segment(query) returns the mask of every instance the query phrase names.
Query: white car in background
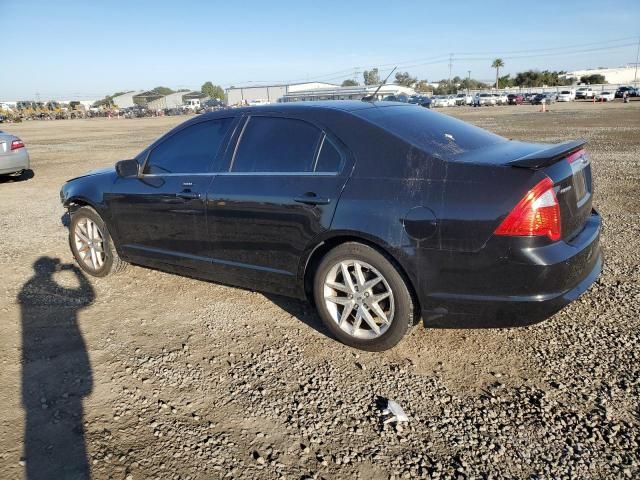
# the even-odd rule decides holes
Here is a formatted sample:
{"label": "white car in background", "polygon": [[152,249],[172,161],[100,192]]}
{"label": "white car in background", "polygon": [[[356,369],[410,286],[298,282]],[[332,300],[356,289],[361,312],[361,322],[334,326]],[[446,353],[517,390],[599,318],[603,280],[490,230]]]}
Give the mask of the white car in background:
{"label": "white car in background", "polygon": [[455,104],[458,105],[471,105],[473,102],[473,96],[469,94],[468,94],[460,93],[462,94],[457,94],[455,98]]}
{"label": "white car in background", "polygon": [[596,94],[596,99],[600,101],[614,101],[615,97],[615,92],[613,91],[601,91]]}
{"label": "white car in background", "polygon": [[572,90],[563,90],[558,93],[557,97],[557,101],[560,102],[570,102],[574,100],[575,100],[575,92]]}
{"label": "white car in background", "polygon": [[506,93],[496,93],[498,94],[494,94],[496,98],[496,104],[501,105],[507,105],[508,103],[508,97]]}
{"label": "white car in background", "polygon": [[490,106],[496,105],[496,100],[494,96],[492,94],[488,93],[479,93],[481,94],[477,94],[475,99],[474,104],[480,106]]}
{"label": "white car in background", "polygon": [[577,89],[575,96],[576,99],[593,99],[594,97],[594,93],[591,87],[582,87]]}
{"label": "white car in background", "polygon": [[455,98],[451,95],[438,95],[432,98],[432,106],[435,107],[446,107],[455,106]]}

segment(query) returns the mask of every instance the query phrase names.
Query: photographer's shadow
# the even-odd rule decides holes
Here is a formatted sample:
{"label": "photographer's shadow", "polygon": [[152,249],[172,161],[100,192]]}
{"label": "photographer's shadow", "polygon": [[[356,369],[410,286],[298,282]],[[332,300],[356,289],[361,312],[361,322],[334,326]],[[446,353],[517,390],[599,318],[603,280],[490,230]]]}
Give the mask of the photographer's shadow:
{"label": "photographer's shadow", "polygon": [[[24,457],[27,479],[87,479],[91,475],[84,437],[83,400],[92,390],[92,373],[87,350],[78,323],[78,311],[94,302],[95,293],[83,272],[73,264],[61,264],[59,259],[41,257],[34,264],[34,275],[22,288],[18,296],[21,309],[22,331],[22,401],[26,416],[24,438]],[[70,288],[62,286],[56,281],[55,274],[66,275],[65,271],[70,272],[78,286]]]}

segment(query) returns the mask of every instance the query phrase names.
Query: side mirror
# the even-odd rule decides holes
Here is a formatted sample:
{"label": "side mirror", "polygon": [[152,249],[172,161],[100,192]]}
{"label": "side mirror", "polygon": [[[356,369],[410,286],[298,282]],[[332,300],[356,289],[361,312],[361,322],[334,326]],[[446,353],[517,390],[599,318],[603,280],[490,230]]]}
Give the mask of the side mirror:
{"label": "side mirror", "polygon": [[116,172],[118,176],[123,178],[132,177],[137,177],[139,173],[139,165],[137,161],[133,159],[128,160],[123,160],[116,163],[115,168]]}

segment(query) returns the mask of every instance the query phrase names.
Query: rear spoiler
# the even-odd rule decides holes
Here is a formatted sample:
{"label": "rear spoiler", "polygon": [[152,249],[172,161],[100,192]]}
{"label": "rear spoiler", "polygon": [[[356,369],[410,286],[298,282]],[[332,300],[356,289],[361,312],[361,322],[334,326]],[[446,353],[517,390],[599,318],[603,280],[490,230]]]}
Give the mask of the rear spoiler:
{"label": "rear spoiler", "polygon": [[539,169],[549,166],[566,157],[583,147],[588,142],[582,138],[578,140],[568,141],[557,144],[551,145],[547,148],[532,153],[507,163],[509,165],[515,167],[534,169]]}

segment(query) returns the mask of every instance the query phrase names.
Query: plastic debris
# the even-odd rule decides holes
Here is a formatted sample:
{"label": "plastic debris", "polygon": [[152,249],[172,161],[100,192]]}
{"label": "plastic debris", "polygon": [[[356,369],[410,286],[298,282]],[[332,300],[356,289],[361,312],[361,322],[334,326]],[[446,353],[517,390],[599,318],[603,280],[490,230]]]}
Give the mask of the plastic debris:
{"label": "plastic debris", "polygon": [[384,423],[397,422],[395,423],[404,422],[408,422],[409,418],[401,406],[396,402],[388,398],[387,403],[387,407],[381,412],[385,415],[390,415],[390,417],[384,420]]}

